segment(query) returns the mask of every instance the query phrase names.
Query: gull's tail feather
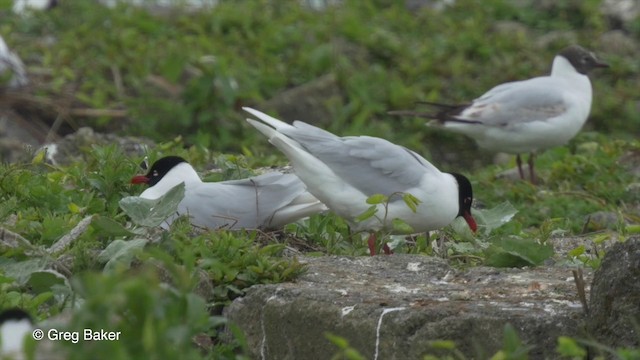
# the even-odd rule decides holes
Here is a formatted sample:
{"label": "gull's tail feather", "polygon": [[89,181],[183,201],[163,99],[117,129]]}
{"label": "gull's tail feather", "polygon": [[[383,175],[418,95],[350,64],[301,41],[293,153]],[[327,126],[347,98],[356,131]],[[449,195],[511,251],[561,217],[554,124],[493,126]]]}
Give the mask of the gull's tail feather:
{"label": "gull's tail feather", "polygon": [[469,104],[445,104],[426,101],[419,101],[415,104],[426,105],[435,108],[433,111],[407,110],[397,110],[388,112],[389,115],[400,116],[410,116],[435,120],[428,123],[428,125],[441,125],[450,122],[463,123],[470,124],[479,123],[481,122],[464,120],[457,117],[463,110],[469,106]]}

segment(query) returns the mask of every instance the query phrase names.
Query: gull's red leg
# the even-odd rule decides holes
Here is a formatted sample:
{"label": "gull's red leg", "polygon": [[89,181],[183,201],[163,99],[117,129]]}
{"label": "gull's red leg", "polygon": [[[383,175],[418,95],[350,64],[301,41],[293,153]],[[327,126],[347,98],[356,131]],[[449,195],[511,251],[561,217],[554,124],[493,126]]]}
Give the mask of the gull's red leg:
{"label": "gull's red leg", "polygon": [[373,256],[377,255],[376,254],[376,237],[374,233],[371,233],[368,239],[368,246],[370,251],[370,255]]}
{"label": "gull's red leg", "polygon": [[521,179],[524,180],[524,174],[522,168],[522,161],[519,153],[518,155],[517,153],[516,157],[516,161],[518,168],[519,174]]}

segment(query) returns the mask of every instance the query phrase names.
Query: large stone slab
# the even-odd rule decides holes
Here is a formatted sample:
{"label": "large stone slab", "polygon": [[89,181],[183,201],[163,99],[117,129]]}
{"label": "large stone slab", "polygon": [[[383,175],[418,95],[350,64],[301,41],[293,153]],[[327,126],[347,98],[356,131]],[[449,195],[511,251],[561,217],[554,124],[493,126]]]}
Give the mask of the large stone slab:
{"label": "large stone slab", "polygon": [[[308,272],[295,283],[253,286],[245,296],[234,301],[225,311],[226,316],[243,330],[254,357],[262,359],[329,359],[338,349],[325,338],[326,332],[342,336],[368,359],[418,359],[431,352],[430,341],[441,339],[454,340],[462,352],[472,357],[486,358],[502,347],[503,326],[508,323],[514,326],[525,343],[535,346],[530,353],[531,359],[554,358],[557,337],[561,335],[579,335],[583,313],[570,268],[556,267],[542,267],[530,269],[503,269],[475,267],[464,270],[453,269],[443,260],[424,256],[395,254],[391,256],[302,258],[308,265]],[[586,282],[590,283],[591,274],[586,272]]]}
{"label": "large stone slab", "polygon": [[638,348],[640,344],[640,237],[636,236],[628,239],[623,243],[618,243],[608,249],[599,269],[595,272],[590,300],[590,314],[587,324],[590,333],[594,339],[600,343],[613,348],[622,347]]}

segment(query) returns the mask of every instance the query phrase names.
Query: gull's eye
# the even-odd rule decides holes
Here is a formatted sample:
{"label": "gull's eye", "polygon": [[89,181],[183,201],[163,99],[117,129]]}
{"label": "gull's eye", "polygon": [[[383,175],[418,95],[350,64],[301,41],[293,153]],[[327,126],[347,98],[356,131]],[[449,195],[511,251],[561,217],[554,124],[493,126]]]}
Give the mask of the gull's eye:
{"label": "gull's eye", "polygon": [[152,176],[156,177],[159,176],[158,172],[156,171],[158,170],[154,170]]}

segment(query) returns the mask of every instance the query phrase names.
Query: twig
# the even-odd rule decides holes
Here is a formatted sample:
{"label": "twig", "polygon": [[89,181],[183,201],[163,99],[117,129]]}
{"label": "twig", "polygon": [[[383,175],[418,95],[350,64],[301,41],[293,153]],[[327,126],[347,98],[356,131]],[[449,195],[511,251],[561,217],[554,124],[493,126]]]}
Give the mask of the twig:
{"label": "twig", "polygon": [[45,139],[45,143],[49,143],[52,142],[53,138],[56,136],[57,132],[64,121],[64,118],[61,113],[58,113],[54,122],[51,126],[49,130]]}
{"label": "twig", "polygon": [[104,109],[82,108],[71,108],[68,112],[69,115],[81,116],[92,117],[99,117],[103,116],[110,117],[123,118],[128,116],[127,110],[115,109]]}
{"label": "twig", "polygon": [[561,196],[563,195],[581,197],[585,199],[589,200],[602,206],[606,206],[606,201],[586,192],[576,191],[561,191],[563,192],[559,192],[556,194]]}
{"label": "twig", "polygon": [[27,239],[16,233],[4,228],[0,228],[0,240],[5,245],[12,248],[16,248],[21,245],[26,247],[25,254],[30,255],[43,257],[52,264],[53,267],[68,278],[73,274],[64,264],[57,260],[50,258],[49,254],[43,248],[35,246]]}
{"label": "twig", "polygon": [[82,235],[88,228],[93,218],[93,215],[89,215],[82,220],[67,234],[62,237],[47,250],[48,254],[53,254],[65,249],[74,241]]}
{"label": "twig", "polygon": [[111,65],[110,69],[113,77],[114,84],[116,88],[116,93],[117,93],[119,97],[123,97],[124,91],[124,87],[122,79],[121,73],[118,67],[114,65]]}
{"label": "twig", "polygon": [[584,311],[587,316],[589,315],[589,309],[588,304],[586,299],[585,284],[583,276],[582,268],[577,268],[576,270],[572,270],[573,275],[576,285],[579,299],[583,306]]}
{"label": "twig", "polygon": [[30,241],[23,237],[19,234],[5,228],[0,228],[0,241],[5,245],[11,248],[15,248],[19,247],[20,243],[27,246],[27,247],[32,248],[33,246]]}

